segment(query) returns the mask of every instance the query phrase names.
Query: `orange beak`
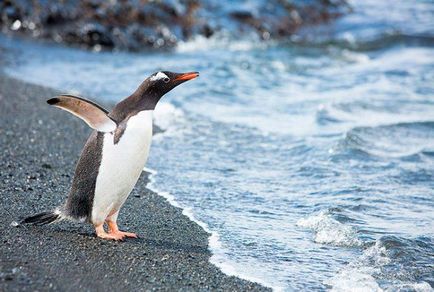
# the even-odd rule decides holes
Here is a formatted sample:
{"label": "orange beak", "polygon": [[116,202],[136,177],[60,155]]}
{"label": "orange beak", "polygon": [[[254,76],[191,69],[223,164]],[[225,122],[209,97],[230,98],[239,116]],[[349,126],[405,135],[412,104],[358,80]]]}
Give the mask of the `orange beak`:
{"label": "orange beak", "polygon": [[177,81],[185,81],[193,79],[199,76],[199,73],[197,72],[190,72],[186,73],[183,73],[178,75],[174,80]]}

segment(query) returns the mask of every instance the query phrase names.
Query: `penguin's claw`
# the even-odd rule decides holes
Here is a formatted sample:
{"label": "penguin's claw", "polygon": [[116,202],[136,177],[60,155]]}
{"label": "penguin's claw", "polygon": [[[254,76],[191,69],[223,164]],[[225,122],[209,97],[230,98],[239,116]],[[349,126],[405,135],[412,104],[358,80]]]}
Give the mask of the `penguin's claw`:
{"label": "penguin's claw", "polygon": [[107,233],[103,232],[105,233],[101,233],[97,234],[97,237],[104,239],[119,241],[121,241],[126,237],[121,234]]}
{"label": "penguin's claw", "polygon": [[122,239],[126,237],[129,238],[138,238],[137,234],[129,232],[125,232],[117,230],[119,231],[110,233],[109,234],[119,235],[122,236]]}

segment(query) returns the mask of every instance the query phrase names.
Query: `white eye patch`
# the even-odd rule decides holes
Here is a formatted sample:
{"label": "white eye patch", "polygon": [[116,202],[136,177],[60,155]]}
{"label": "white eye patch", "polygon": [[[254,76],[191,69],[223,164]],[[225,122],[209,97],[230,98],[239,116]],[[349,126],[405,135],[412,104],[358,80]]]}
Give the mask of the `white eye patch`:
{"label": "white eye patch", "polygon": [[159,80],[162,79],[167,78],[169,77],[165,74],[161,72],[158,72],[158,73],[151,77],[150,80],[153,81]]}

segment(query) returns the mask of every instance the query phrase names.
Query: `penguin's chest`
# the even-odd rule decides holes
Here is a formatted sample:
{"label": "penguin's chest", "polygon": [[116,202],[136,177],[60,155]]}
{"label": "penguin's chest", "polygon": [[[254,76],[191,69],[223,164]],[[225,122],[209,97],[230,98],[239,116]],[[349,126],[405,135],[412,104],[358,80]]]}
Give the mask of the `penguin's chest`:
{"label": "penguin's chest", "polygon": [[110,213],[119,209],[122,205],[136,183],[142,171],[147,160],[152,138],[152,111],[142,111],[134,116],[130,117],[126,125],[124,132],[118,142],[114,144],[114,135],[111,133],[104,134],[101,163],[96,181],[93,212],[92,217],[100,215],[105,217],[107,212]]}

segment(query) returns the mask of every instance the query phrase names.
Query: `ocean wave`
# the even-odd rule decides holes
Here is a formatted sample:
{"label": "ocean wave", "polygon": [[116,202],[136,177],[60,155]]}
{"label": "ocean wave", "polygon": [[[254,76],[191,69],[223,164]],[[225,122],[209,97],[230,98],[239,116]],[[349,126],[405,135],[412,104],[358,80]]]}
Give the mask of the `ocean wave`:
{"label": "ocean wave", "polygon": [[342,34],[339,39],[329,42],[340,48],[349,49],[359,52],[366,52],[394,47],[395,46],[422,46],[431,47],[434,43],[434,36],[427,34],[417,34],[405,33],[398,31],[392,31],[390,32],[380,33],[371,37],[360,38],[352,33],[348,32]]}
{"label": "ocean wave", "polygon": [[262,48],[266,48],[277,42],[273,41],[259,41],[258,37],[254,35],[240,39],[235,39],[222,33],[216,33],[215,35],[209,38],[199,35],[189,40],[179,42],[176,48],[176,52],[185,53],[203,51],[207,51],[211,49],[223,49],[231,51],[248,51],[253,49]]}
{"label": "ocean wave", "polygon": [[401,123],[371,127],[357,127],[347,132],[341,144],[344,149],[357,150],[373,156],[386,157],[393,157],[397,158],[404,157],[408,157],[413,155],[424,154],[433,152],[434,138],[434,122],[429,121],[425,122],[419,122]]}
{"label": "ocean wave", "polygon": [[329,211],[323,211],[319,213],[297,221],[297,226],[305,228],[310,229],[315,233],[314,241],[318,243],[327,244],[337,246],[344,246],[348,247],[361,246],[362,242],[358,237],[356,231],[350,226],[344,224],[340,222],[333,218]]}
{"label": "ocean wave", "polygon": [[184,41],[180,41],[175,49],[177,52],[184,53],[206,51],[212,49],[225,49],[231,51],[246,51],[254,49],[263,49],[279,45],[284,46],[301,49],[310,49],[314,48],[332,50],[338,51],[342,52],[340,58],[347,61],[354,62],[367,62],[370,58],[367,53],[377,50],[401,46],[412,46],[431,47],[434,43],[434,36],[425,34],[409,34],[396,31],[383,33],[367,38],[359,38],[350,32],[346,32],[336,37],[323,39],[312,29],[307,35],[301,36],[296,36],[287,40],[260,40],[257,35],[253,34],[246,35],[241,38],[236,38],[223,32],[219,32],[208,38],[201,35],[196,36],[191,39]]}
{"label": "ocean wave", "polygon": [[162,132],[156,134],[154,137],[156,140],[160,139],[164,136],[172,135],[181,133],[180,129],[181,130],[185,124],[185,117],[184,113],[181,109],[176,107],[172,104],[167,102],[160,102],[157,106],[154,112],[154,122],[157,126],[163,130]]}
{"label": "ocean wave", "polygon": [[433,284],[432,271],[433,271],[432,256],[433,249],[431,244],[432,240],[428,238],[407,239],[391,236],[386,236],[377,240],[375,244],[366,249],[359,258],[349,264],[344,268],[335,276],[324,283],[330,287],[332,291],[428,291],[433,291],[432,284]]}

